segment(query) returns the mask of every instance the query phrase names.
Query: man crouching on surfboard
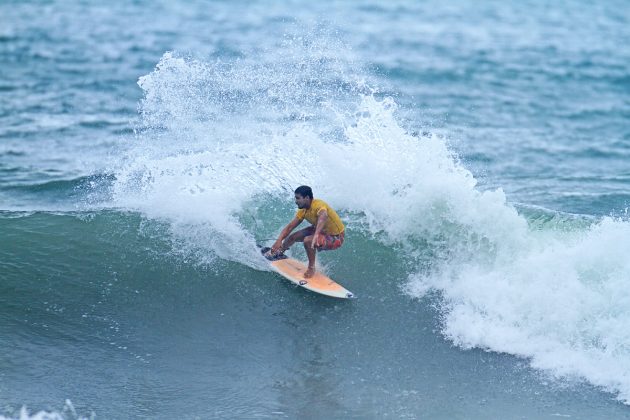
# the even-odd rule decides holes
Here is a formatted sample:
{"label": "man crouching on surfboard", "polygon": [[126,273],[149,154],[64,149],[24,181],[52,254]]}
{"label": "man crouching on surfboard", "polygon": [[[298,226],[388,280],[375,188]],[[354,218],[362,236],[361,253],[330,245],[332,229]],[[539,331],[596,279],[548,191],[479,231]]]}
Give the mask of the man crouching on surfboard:
{"label": "man crouching on surfboard", "polygon": [[[312,189],[308,186],[300,186],[295,191],[295,200],[298,210],[294,218],[282,231],[280,235],[270,250],[271,255],[282,253],[288,249],[296,242],[303,242],[308,258],[308,268],[304,275],[305,279],[313,276],[315,272],[316,251],[331,250],[337,249],[343,244],[345,227],[338,215],[327,203],[319,199],[314,199]],[[311,225],[292,234],[291,233],[305,218]]]}

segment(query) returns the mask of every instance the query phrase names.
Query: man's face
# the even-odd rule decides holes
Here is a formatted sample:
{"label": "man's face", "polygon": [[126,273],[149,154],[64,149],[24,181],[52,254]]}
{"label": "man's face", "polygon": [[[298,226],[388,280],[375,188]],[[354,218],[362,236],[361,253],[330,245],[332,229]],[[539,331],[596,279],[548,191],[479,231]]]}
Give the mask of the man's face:
{"label": "man's face", "polygon": [[307,208],[310,206],[311,200],[309,197],[303,197],[299,194],[295,194],[295,202],[298,208],[300,209]]}

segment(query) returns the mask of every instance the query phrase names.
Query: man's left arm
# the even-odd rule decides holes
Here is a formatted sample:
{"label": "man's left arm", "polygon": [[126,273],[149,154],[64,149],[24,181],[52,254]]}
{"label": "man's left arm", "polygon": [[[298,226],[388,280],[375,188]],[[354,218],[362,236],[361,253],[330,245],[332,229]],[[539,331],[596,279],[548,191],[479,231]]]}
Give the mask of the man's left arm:
{"label": "man's left arm", "polygon": [[318,244],[318,240],[321,233],[325,224],[328,219],[328,215],[326,210],[322,209],[318,214],[317,224],[313,235],[312,244],[311,243],[312,248],[316,248]]}

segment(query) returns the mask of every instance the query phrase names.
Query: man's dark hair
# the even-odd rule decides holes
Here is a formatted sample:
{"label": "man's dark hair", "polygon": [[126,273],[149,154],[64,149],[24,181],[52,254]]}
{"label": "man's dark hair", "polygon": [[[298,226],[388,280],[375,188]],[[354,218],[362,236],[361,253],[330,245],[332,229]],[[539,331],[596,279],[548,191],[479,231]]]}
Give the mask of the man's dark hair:
{"label": "man's dark hair", "polygon": [[313,193],[311,187],[303,185],[299,187],[295,190],[295,194],[298,194],[303,197],[309,197],[312,201],[313,197]]}

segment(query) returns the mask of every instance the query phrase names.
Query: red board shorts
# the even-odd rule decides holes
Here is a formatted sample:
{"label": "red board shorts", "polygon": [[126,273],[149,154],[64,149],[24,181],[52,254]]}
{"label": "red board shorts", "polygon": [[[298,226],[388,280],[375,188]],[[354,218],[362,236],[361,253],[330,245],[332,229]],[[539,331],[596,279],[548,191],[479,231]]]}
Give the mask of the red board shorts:
{"label": "red board shorts", "polygon": [[[344,240],[344,235],[345,231],[343,231],[337,235],[331,235],[322,233],[319,237],[318,243],[316,245],[316,249],[320,251],[330,250],[334,250],[338,248],[343,244]],[[315,228],[316,227],[312,226],[305,229],[306,236],[312,236],[315,232]]]}

